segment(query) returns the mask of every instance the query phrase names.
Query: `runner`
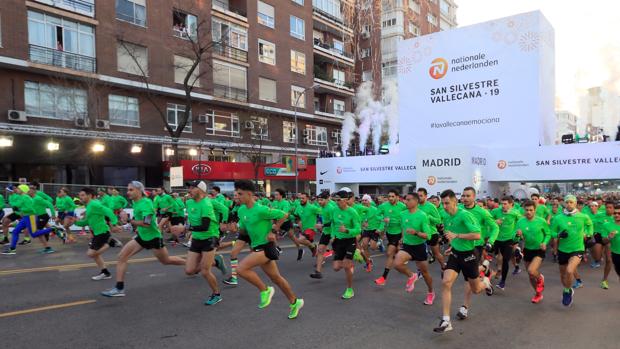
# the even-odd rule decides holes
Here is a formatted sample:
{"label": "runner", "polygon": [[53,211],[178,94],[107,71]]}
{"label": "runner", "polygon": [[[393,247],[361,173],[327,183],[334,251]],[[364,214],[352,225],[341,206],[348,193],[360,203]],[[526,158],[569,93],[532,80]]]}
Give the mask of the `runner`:
{"label": "runner", "polygon": [[153,250],[153,255],[164,265],[185,265],[185,260],[175,256],[169,256],[168,251],[164,245],[161,233],[157,228],[155,212],[152,201],[145,196],[145,189],[143,184],[137,181],[133,181],[128,184],[127,193],[129,199],[133,201],[133,218],[130,223],[137,228],[137,236],[126,244],[124,246],[119,254],[116,269],[116,286],[101,293],[105,297],[120,297],[125,296],[124,281],[129,259],[143,249]]}
{"label": "runner", "polygon": [[366,272],[372,272],[373,268],[373,262],[371,258],[369,248],[377,250],[380,237],[377,231],[381,224],[381,219],[379,215],[379,211],[377,207],[372,205],[372,198],[366,194],[362,198],[362,205],[366,207],[363,215],[361,215],[362,227],[362,237],[360,245],[361,252],[366,262],[365,269]]}
{"label": "runner", "polygon": [[361,233],[361,225],[359,216],[355,210],[349,204],[349,192],[341,190],[332,195],[337,204],[337,208],[332,213],[332,219],[334,239],[332,245],[334,252],[334,257],[333,268],[336,272],[344,269],[346,277],[346,283],[347,287],[341,298],[346,300],[354,297],[353,282],[353,275],[354,269],[353,258],[356,248],[356,236]]}
{"label": "runner", "polygon": [[[446,190],[441,193],[441,198],[443,206],[446,212],[446,218],[444,216],[445,236],[450,243],[450,252],[444,273],[442,284],[442,305],[443,315],[438,327],[434,328],[435,332],[441,333],[453,330],[450,318],[450,310],[452,298],[452,287],[459,273],[463,273],[465,281],[468,282],[473,293],[478,294],[485,289],[489,290],[491,287],[488,277],[481,279],[479,277],[478,264],[474,253],[475,241],[481,239],[480,227],[477,223],[473,215],[467,211],[458,207],[455,193],[451,190]],[[462,307],[459,313],[463,310],[464,317],[459,316],[460,320],[467,318],[467,310]]]}
{"label": "runner", "polygon": [[[299,218],[301,232],[297,240],[300,244],[308,247],[312,254],[313,259],[316,256],[317,250],[316,244],[314,242],[316,231],[317,219],[321,212],[321,208],[309,201],[309,195],[306,193],[301,193],[299,205],[294,212],[294,215]],[[300,261],[303,256],[303,249],[299,249],[297,260]]]}
{"label": "runner", "polygon": [[537,304],[543,299],[543,292],[545,287],[544,276],[538,271],[545,257],[546,249],[550,239],[550,232],[548,223],[544,218],[537,214],[537,205],[532,201],[526,201],[523,205],[525,212],[525,216],[519,219],[516,225],[516,230],[517,236],[525,240],[524,251],[524,260],[529,276],[530,283],[535,292],[531,302]]}
{"label": "runner", "polygon": [[605,225],[614,221],[614,202],[608,199],[605,203],[605,209],[598,214],[593,222],[595,232],[594,236],[596,243],[601,245],[602,252],[605,262],[603,273],[603,278],[599,286],[603,289],[609,289],[608,281],[608,277],[611,271],[612,262],[611,253],[609,242],[605,242],[602,235],[604,231],[606,231]]}
{"label": "runner", "polygon": [[58,214],[57,218],[56,223],[61,225],[64,229],[64,231],[67,235],[67,242],[75,242],[75,238],[71,232],[70,228],[76,220],[75,211],[76,206],[73,200],[70,196],[67,189],[63,187],[58,191],[55,204]]}
{"label": "runner", "polygon": [[[298,251],[297,260],[301,260],[304,252],[297,238],[295,238],[294,231],[295,233],[294,224],[294,215],[289,215],[289,219],[283,223],[281,227],[279,232],[280,236],[288,235],[289,239],[294,243]],[[283,189],[277,188],[274,193],[274,200],[270,203],[270,207],[279,210],[283,211],[289,214],[293,211],[291,204],[286,198],[286,194]]]}
{"label": "runner", "polygon": [[330,200],[330,196],[328,191],[324,191],[319,194],[318,201],[321,208],[322,223],[316,225],[321,231],[321,235],[316,256],[315,272],[309,275],[311,278],[320,279],[322,278],[322,269],[325,258],[325,254],[332,238],[334,235],[334,229],[336,229],[333,223],[333,214],[338,209],[337,205],[334,201]]}
{"label": "runner", "polygon": [[419,206],[420,198],[418,193],[410,193],[405,196],[405,202],[407,210],[401,212],[401,223],[403,231],[403,243],[402,248],[396,255],[394,263],[394,267],[408,278],[405,289],[409,293],[413,292],[419,274],[412,272],[406,265],[407,261],[415,260],[416,267],[423,277],[428,289],[424,304],[429,305],[433,304],[435,297],[433,286],[432,278],[428,270],[428,257],[426,248],[426,244],[430,242],[433,236],[429,217]]}
{"label": "runner", "polygon": [[[276,261],[280,257],[275,243],[276,237],[273,231],[278,231],[288,217],[288,213],[263,206],[256,203],[253,196],[255,189],[254,184],[247,180],[235,181],[235,190],[238,196],[241,206],[238,211],[240,230],[245,230],[251,241],[251,253],[244,258],[239,265],[238,272],[240,276],[260,290],[260,301],[259,308],[265,308],[270,304],[275,291],[272,286],[266,286],[253,269],[259,266],[272,281],[276,284],[288,299],[290,304],[289,319],[296,318],[304,304],[303,299],[297,298],[286,279],[280,275]],[[272,220],[277,220],[275,224],[272,225]]]}
{"label": "runner", "polygon": [[419,197],[419,208],[428,216],[431,232],[431,237],[427,243],[431,249],[433,258],[439,262],[442,272],[445,267],[445,260],[443,254],[441,253],[439,241],[439,235],[437,229],[437,225],[441,225],[442,220],[436,207],[431,203],[427,201],[428,193],[425,188],[420,188],[416,191]]}
{"label": "runner", "polygon": [[606,202],[606,209],[609,213],[609,206],[613,207],[613,211],[614,221],[610,222],[607,222],[604,226],[602,233],[605,243],[610,244],[611,256],[614,266],[615,271],[620,280],[620,204],[616,204],[614,205],[610,202]]}
{"label": "runner", "polygon": [[510,197],[503,197],[501,201],[501,213],[496,213],[496,222],[499,227],[499,233],[494,245],[494,250],[497,255],[497,261],[498,269],[501,264],[501,277],[500,282],[495,286],[504,291],[509,268],[509,263],[513,255],[513,247],[516,243],[515,234],[516,234],[515,225],[520,216],[516,209],[513,208],[514,200]]}
{"label": "runner", "polygon": [[388,192],[388,201],[378,206],[379,213],[383,220],[379,230],[387,233],[388,247],[385,268],[382,276],[375,280],[375,284],[381,286],[385,285],[390,269],[393,264],[394,257],[397,253],[399,244],[402,236],[402,228],[400,220],[400,213],[406,209],[406,207],[400,200],[399,194],[397,190],[393,189]]}
{"label": "runner", "polygon": [[20,208],[22,204],[23,198],[19,189],[13,185],[8,185],[5,189],[7,193],[9,206],[11,207],[12,211],[9,215],[4,216],[2,219],[2,228],[4,237],[1,243],[3,245],[9,243],[9,229],[12,222],[18,221],[21,219]]}
{"label": "runner", "polygon": [[561,215],[556,216],[553,222],[551,229],[553,236],[558,237],[558,261],[562,283],[564,287],[562,298],[562,305],[569,306],[573,303],[574,291],[571,284],[574,277],[576,280],[576,284],[583,285],[576,270],[584,257],[585,247],[584,241],[585,237],[590,237],[593,233],[592,223],[589,217],[577,210],[577,198],[573,195],[567,195],[565,198],[566,207]]}
{"label": "runner", "polygon": [[111,274],[106,267],[102,254],[110,247],[109,242],[111,237],[110,233],[111,227],[117,223],[117,217],[111,209],[105,206],[98,200],[94,199],[96,194],[93,189],[86,187],[79,192],[80,201],[86,206],[86,210],[81,220],[75,221],[75,225],[81,227],[89,226],[93,236],[89,243],[89,247],[87,251],[87,256],[93,259],[101,272],[97,275],[90,278],[94,281],[111,279]]}

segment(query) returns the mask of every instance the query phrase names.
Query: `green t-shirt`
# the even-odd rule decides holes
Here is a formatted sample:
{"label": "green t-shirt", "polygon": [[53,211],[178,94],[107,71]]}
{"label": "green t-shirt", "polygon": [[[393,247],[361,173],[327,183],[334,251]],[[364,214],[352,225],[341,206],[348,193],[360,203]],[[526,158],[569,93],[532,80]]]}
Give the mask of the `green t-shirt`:
{"label": "green t-shirt", "polygon": [[111,195],[105,194],[99,198],[99,201],[105,206],[111,209],[113,209],[114,205],[114,200]]}
{"label": "green t-shirt", "polygon": [[32,199],[32,207],[34,214],[38,216],[42,215],[47,214],[47,209],[49,208],[51,212],[51,216],[55,216],[55,209],[53,203],[45,199],[44,197],[35,195]]}
{"label": "green t-shirt", "polygon": [[66,195],[61,197],[59,196],[56,197],[56,207],[59,212],[71,212],[75,210],[76,206],[72,198]]}
{"label": "green t-shirt", "polygon": [[601,233],[604,229],[604,225],[615,220],[613,216],[608,216],[605,211],[604,211],[597,214],[592,217],[591,217],[593,225],[593,231],[596,233]]}
{"label": "green t-shirt", "polygon": [[112,205],[111,209],[114,210],[118,210],[126,208],[128,203],[126,199],[121,195],[111,195],[109,201],[110,199],[110,204]]}
{"label": "green t-shirt", "polygon": [[620,224],[616,224],[614,220],[605,224],[602,229],[601,234],[603,238],[608,238],[609,233],[616,231],[614,238],[610,239],[611,245],[611,252],[615,254],[620,254]]}
{"label": "green t-shirt", "polygon": [[133,213],[135,221],[143,221],[146,216],[151,216],[151,222],[148,227],[138,226],[137,231],[138,235],[142,240],[147,241],[162,237],[161,233],[157,227],[157,221],[154,208],[153,203],[149,198],[143,197],[142,199],[133,202]]}
{"label": "green t-shirt", "polygon": [[547,206],[540,204],[539,203],[536,207],[535,215],[544,219],[545,220],[547,220],[551,214]]}
{"label": "green t-shirt", "polygon": [[480,246],[484,245],[485,241],[493,245],[498,236],[499,232],[499,228],[497,224],[489,211],[475,204],[472,208],[463,207],[464,209],[472,214],[480,226],[481,230],[481,239],[475,241],[475,246]]}
{"label": "green t-shirt", "polygon": [[517,210],[513,208],[509,211],[505,213],[502,211],[501,215],[496,219],[501,219],[502,223],[499,226],[499,232],[498,236],[496,240],[499,241],[507,241],[515,239],[516,230],[515,229],[516,223],[521,216]]}
{"label": "green t-shirt", "polygon": [[[291,213],[291,205],[289,201],[285,199],[277,200],[274,199],[271,203],[270,201],[270,207],[274,209],[280,210],[287,213]],[[291,215],[289,219],[289,220],[293,221],[293,216]]]}
{"label": "green t-shirt", "polygon": [[173,217],[184,217],[185,213],[185,204],[182,198],[179,197],[174,200],[175,204],[172,210]]}
{"label": "green t-shirt", "polygon": [[219,237],[219,227],[215,215],[211,200],[207,198],[203,198],[202,200],[196,201],[193,199],[189,199],[186,204],[187,206],[188,220],[190,228],[202,225],[202,218],[208,218],[211,220],[207,231],[201,229],[200,231],[192,230],[192,239],[205,240],[214,237]]}
{"label": "green t-shirt", "polygon": [[577,213],[569,215],[565,214],[559,215],[554,218],[551,229],[552,233],[552,237],[557,238],[559,233],[565,230],[568,234],[568,237],[558,239],[558,250],[564,253],[581,252],[585,251],[584,237],[593,235],[593,227],[591,219],[587,215],[580,212],[575,212]]}
{"label": "green t-shirt", "polygon": [[[414,213],[410,212],[408,208],[400,213],[401,217],[400,218],[402,227],[403,239],[403,244],[410,245],[420,245],[431,239],[432,235],[432,231],[428,215],[418,207]],[[427,235],[427,240],[406,231],[411,228],[417,232],[426,233]]]}
{"label": "green t-shirt", "polygon": [[315,205],[308,202],[304,205],[300,204],[297,208],[295,212],[295,216],[299,217],[301,222],[301,227],[302,231],[308,230],[312,230],[316,232],[317,217],[321,212],[321,208]]}
{"label": "green t-shirt", "polygon": [[[399,201],[393,205],[388,201],[387,201],[378,206],[379,213],[381,217],[382,221],[379,230],[381,231],[385,231],[389,234],[402,234],[402,229],[400,219],[400,213],[406,209],[405,204]],[[382,220],[389,217],[389,223],[386,225],[385,221]]]}
{"label": "green t-shirt", "polygon": [[165,193],[160,196],[158,201],[157,202],[157,207],[155,208],[159,208],[160,212],[160,214],[162,214],[173,211],[176,205],[171,195]]}
{"label": "green t-shirt", "polygon": [[36,197],[39,197],[53,204],[54,201],[52,197],[49,196],[49,195],[42,191],[37,190],[35,194]]}
{"label": "green t-shirt", "polygon": [[271,231],[272,227],[272,220],[278,220],[285,217],[286,213],[280,210],[273,209],[255,202],[251,209],[245,205],[241,205],[238,210],[239,224],[239,228],[246,231],[251,241],[251,247],[254,248],[258,246],[266,244],[268,241],[268,235]]}
{"label": "green t-shirt", "polygon": [[80,227],[89,226],[95,236],[103,234],[109,231],[109,226],[106,217],[108,217],[110,224],[115,225],[118,221],[117,217],[111,209],[103,205],[99,200],[93,199],[88,204],[86,207],[86,211],[84,219],[76,221],[75,224]]}
{"label": "green t-shirt", "polygon": [[[359,216],[356,210],[352,207],[348,207],[343,210],[337,206],[333,212],[333,229],[332,229],[334,237],[338,239],[343,239],[354,238],[361,233],[361,221]],[[340,228],[343,224],[347,231],[345,232],[340,232]]]}
{"label": "green t-shirt", "polygon": [[363,229],[371,231],[379,229],[382,223],[381,218],[379,211],[377,207],[371,205],[364,213],[364,214],[361,218],[362,222],[366,222],[367,226]]}
{"label": "green t-shirt", "polygon": [[446,216],[444,219],[444,231],[453,233],[458,236],[450,242],[453,249],[459,252],[468,252],[473,250],[475,246],[475,240],[467,240],[459,238],[458,235],[473,233],[480,233],[481,229],[473,215],[464,209],[458,208],[456,213],[453,216],[446,212]]}
{"label": "green t-shirt", "polygon": [[212,205],[214,212],[216,221],[219,223],[224,222],[228,222],[229,214],[230,209],[221,202],[207,197],[206,199],[210,201]]}
{"label": "green t-shirt", "polygon": [[516,230],[521,231],[525,242],[525,248],[531,250],[536,250],[540,249],[540,245],[543,244],[547,245],[551,237],[550,234],[550,229],[545,218],[536,215],[531,221],[525,217],[519,219],[516,225]]}
{"label": "green t-shirt", "polygon": [[442,223],[442,218],[439,212],[435,206],[427,201],[423,204],[419,204],[419,207],[428,217],[431,230],[431,234],[436,234],[437,230],[436,226]]}
{"label": "green t-shirt", "polygon": [[321,208],[321,213],[323,228],[321,233],[329,236],[333,235],[334,229],[333,216],[334,212],[338,209],[337,204],[333,201],[329,200],[326,205]]}
{"label": "green t-shirt", "polygon": [[366,214],[369,208],[360,203],[355,203],[352,207],[354,208],[360,217],[361,218],[363,218]]}

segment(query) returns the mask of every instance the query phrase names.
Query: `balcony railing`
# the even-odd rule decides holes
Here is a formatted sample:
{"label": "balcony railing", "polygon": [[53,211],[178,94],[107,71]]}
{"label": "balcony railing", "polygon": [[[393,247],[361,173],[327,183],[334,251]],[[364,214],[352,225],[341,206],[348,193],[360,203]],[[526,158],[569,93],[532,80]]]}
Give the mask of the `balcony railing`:
{"label": "balcony railing", "polygon": [[94,73],[96,70],[96,58],[77,54],[53,49],[36,45],[30,44],[29,57],[30,55],[30,61],[38,63],[76,70]]}
{"label": "balcony railing", "polygon": [[82,13],[90,16],[94,16],[95,7],[94,0],[36,0],[39,2],[51,5],[56,7],[65,9],[74,12]]}
{"label": "balcony railing", "polygon": [[215,97],[231,99],[239,101],[246,102],[248,97],[247,89],[243,89],[231,87],[226,85],[214,84],[213,87],[214,92],[213,93]]}
{"label": "balcony railing", "polygon": [[248,62],[248,55],[247,51],[242,50],[228,45],[217,42],[213,42],[213,48],[215,53],[219,55],[237,60],[243,62]]}
{"label": "balcony railing", "polygon": [[322,42],[319,38],[314,38],[314,45],[322,48],[332,52],[338,55],[343,56],[350,59],[353,59],[353,54],[348,52],[343,51],[334,47],[334,45],[327,43]]}
{"label": "balcony railing", "polygon": [[241,16],[247,18],[247,10],[245,9],[239,8],[232,6],[225,1],[215,0],[213,0],[212,7],[218,9],[225,11],[231,12]]}
{"label": "balcony railing", "polygon": [[313,4],[313,10],[318,13],[338,23],[343,24],[344,24],[344,19],[343,21],[342,15],[338,16],[328,12]]}
{"label": "balcony railing", "polygon": [[315,64],[313,72],[314,74],[314,78],[321,80],[351,89],[353,86],[353,84],[349,82],[335,79],[328,74],[326,70],[322,69],[320,66],[316,65]]}

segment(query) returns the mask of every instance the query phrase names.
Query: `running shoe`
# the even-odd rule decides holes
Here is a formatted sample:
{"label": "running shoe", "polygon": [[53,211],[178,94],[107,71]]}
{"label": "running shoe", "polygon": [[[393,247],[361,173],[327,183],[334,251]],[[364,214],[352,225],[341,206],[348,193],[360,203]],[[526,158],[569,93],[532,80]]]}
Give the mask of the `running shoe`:
{"label": "running shoe", "polygon": [[463,320],[467,319],[468,315],[468,308],[464,305],[462,305],[456,315],[459,320]]}
{"label": "running shoe", "polygon": [[376,285],[383,286],[385,285],[386,281],[386,279],[382,276],[378,278],[374,281]]}
{"label": "running shoe", "polygon": [[409,293],[413,292],[413,291],[415,287],[415,282],[417,281],[418,277],[419,276],[415,273],[413,273],[413,275],[409,278],[408,279],[406,285],[406,291]]}
{"label": "running shoe", "polygon": [[183,246],[187,248],[190,248],[191,246],[191,240],[183,243],[182,244]]}
{"label": "running shoe", "polygon": [[573,302],[574,291],[572,288],[567,291],[563,291],[562,302],[563,305],[566,306],[570,306]]}
{"label": "running shoe", "polygon": [[358,249],[356,249],[353,256],[353,260],[358,263],[360,263],[364,262],[364,259],[362,255],[360,250]]}
{"label": "running shoe", "polygon": [[601,280],[600,286],[601,288],[606,290],[609,289],[608,281],[607,280],[603,280],[602,282]]}
{"label": "running shoe", "polygon": [[237,277],[232,277],[232,276],[228,278],[223,280],[223,283],[227,285],[237,286],[238,285],[238,281]]}
{"label": "running shoe", "polygon": [[450,331],[454,330],[453,329],[450,321],[447,321],[442,319],[440,322],[439,326],[434,328],[433,331],[437,333],[442,333]]}
{"label": "running shoe", "polygon": [[593,261],[590,266],[590,267],[594,269],[596,268],[600,268],[601,266],[600,262],[594,261]]}
{"label": "running shoe", "polygon": [[261,291],[260,294],[260,301],[259,308],[261,309],[265,308],[270,305],[273,296],[275,292],[275,290],[272,286],[268,286],[266,291]]}
{"label": "running shoe", "polygon": [[505,281],[501,281],[495,286],[499,289],[503,291],[505,290]]}
{"label": "running shoe", "polygon": [[341,299],[350,299],[354,297],[354,292],[352,288],[347,288],[341,297],[343,298]]}
{"label": "running shoe", "polygon": [[55,251],[54,249],[50,247],[45,247],[47,248],[44,248],[38,251],[41,254],[48,254],[55,253]]}
{"label": "running shoe", "polygon": [[67,240],[67,234],[65,233],[64,228],[53,227],[54,232],[58,238],[59,237],[62,241],[64,245],[65,244]]}
{"label": "running shoe", "polygon": [[[523,257],[523,255],[520,247],[517,246],[515,250],[514,257],[515,255],[515,260],[516,264],[519,264]],[[518,265],[517,266],[518,268]]]}
{"label": "running shoe", "polygon": [[328,258],[332,256],[333,254],[333,250],[327,250],[323,255],[324,258]]}
{"label": "running shoe", "polygon": [[514,271],[513,269],[512,275],[516,275],[522,272],[521,271],[521,270],[519,266],[517,266],[519,265],[515,266]]}
{"label": "running shoe", "polygon": [[203,303],[206,305],[211,306],[209,305],[214,305],[222,301],[222,299],[221,295],[217,294],[213,294]]}
{"label": "running shoe", "polygon": [[100,273],[100,274],[91,277],[91,280],[96,281],[106,280],[111,279],[111,274]]}
{"label": "running shoe", "polygon": [[297,299],[295,302],[295,303],[289,305],[290,310],[289,313],[288,318],[290,319],[294,319],[298,317],[299,312],[304,305],[304,300],[302,299]]}
{"label": "running shoe", "polygon": [[575,280],[574,284],[572,286],[573,289],[583,288],[583,282],[580,280]]}
{"label": "running shoe", "polygon": [[540,294],[544,291],[545,286],[544,279],[544,275],[542,274],[541,273],[537,281],[536,288],[536,292]]}
{"label": "running shoe", "polygon": [[124,297],[125,295],[124,289],[120,290],[115,287],[114,288],[101,292],[101,296],[102,295],[106,297]]}
{"label": "running shoe", "polygon": [[542,293],[536,293],[534,297],[531,300],[532,303],[537,304],[544,299]]}
{"label": "running shoe", "polygon": [[22,240],[22,241],[17,244],[19,245],[26,245],[31,243],[32,242],[31,239],[26,239]]}
{"label": "running shoe", "polygon": [[368,263],[366,263],[365,267],[365,271],[369,273],[372,272],[373,268],[373,263],[372,258],[371,260],[370,258]]}
{"label": "running shoe", "polygon": [[435,293],[433,292],[428,292],[426,296],[426,298],[424,302],[422,303],[425,305],[432,305],[434,302],[435,297]]}
{"label": "running shoe", "polygon": [[323,277],[321,272],[315,271],[314,273],[310,274],[310,277],[316,279],[322,279]]}
{"label": "running shoe", "polygon": [[2,252],[3,255],[15,255],[16,253],[16,249],[12,249],[8,246],[6,246],[6,247]]}
{"label": "running shoe", "polygon": [[379,239],[377,243],[377,246],[380,252],[385,252],[385,249],[382,239]]}
{"label": "running shoe", "polygon": [[228,274],[228,269],[223,257],[219,254],[215,256],[215,265],[217,269],[219,269],[223,276]]}
{"label": "running shoe", "polygon": [[492,296],[494,293],[494,288],[491,282],[489,277],[485,276],[486,277],[483,277],[482,281],[485,287],[485,292],[487,295],[488,296]]}
{"label": "running shoe", "polygon": [[297,261],[299,261],[303,258],[304,252],[304,250],[300,248],[301,249],[298,249]]}

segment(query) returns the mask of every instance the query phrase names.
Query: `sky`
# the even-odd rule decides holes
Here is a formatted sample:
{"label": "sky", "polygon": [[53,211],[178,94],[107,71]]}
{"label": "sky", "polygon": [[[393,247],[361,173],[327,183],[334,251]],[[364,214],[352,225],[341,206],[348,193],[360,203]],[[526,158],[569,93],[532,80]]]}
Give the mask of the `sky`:
{"label": "sky", "polygon": [[620,95],[620,0],[590,0],[586,1],[568,0],[456,0],[458,26],[465,26],[529,11],[540,10],[555,29],[556,87],[556,110],[567,110],[579,116],[579,96],[584,95],[588,87],[605,86]]}

